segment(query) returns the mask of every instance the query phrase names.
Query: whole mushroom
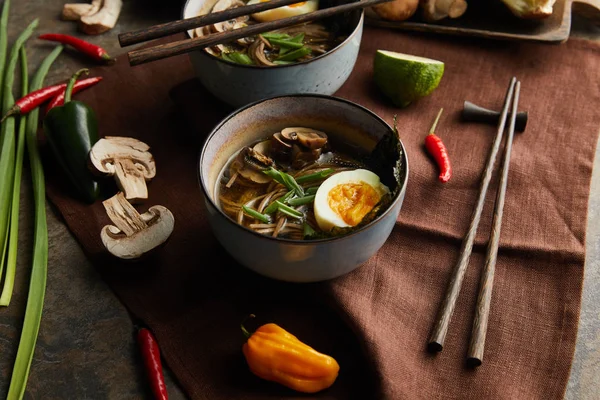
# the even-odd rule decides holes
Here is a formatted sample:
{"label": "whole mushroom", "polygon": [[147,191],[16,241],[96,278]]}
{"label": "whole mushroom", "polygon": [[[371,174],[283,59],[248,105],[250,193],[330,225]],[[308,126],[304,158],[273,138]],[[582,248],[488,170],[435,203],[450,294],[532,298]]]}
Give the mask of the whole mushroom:
{"label": "whole mushroom", "polygon": [[393,21],[402,21],[406,20],[415,14],[419,6],[419,0],[396,0],[384,3],[373,6],[373,9],[378,16],[383,19]]}
{"label": "whole mushroom", "polygon": [[421,0],[421,6],[423,10],[423,18],[428,21],[435,22],[447,18],[457,18],[463,15],[467,9],[467,4],[466,0]]}

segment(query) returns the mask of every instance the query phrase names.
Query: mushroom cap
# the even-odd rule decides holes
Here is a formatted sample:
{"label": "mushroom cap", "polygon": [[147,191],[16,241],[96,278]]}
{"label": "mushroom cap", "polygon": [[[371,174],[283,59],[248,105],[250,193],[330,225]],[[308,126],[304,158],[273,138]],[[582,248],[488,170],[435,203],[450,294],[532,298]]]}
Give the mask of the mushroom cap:
{"label": "mushroom cap", "polygon": [[397,21],[402,21],[406,20],[412,16],[417,11],[419,4],[419,0],[396,0],[389,2],[380,4],[373,6],[373,10],[384,20]]}
{"label": "mushroom cap", "polygon": [[312,150],[321,148],[327,144],[327,135],[323,132],[311,128],[301,127],[290,127],[284,128],[281,132],[281,136],[286,139],[292,141],[296,141],[305,147]]}
{"label": "mushroom cap", "polygon": [[126,158],[132,160],[136,167],[147,181],[156,175],[156,166],[152,155],[149,151],[150,147],[145,143],[136,139],[128,137],[116,137],[108,136],[95,143],[90,152],[90,160],[93,166],[98,172],[111,175],[115,173],[115,160],[122,158]]}
{"label": "mushroom cap", "polygon": [[104,245],[110,253],[119,258],[126,259],[134,259],[138,258],[166,242],[170,236],[174,228],[174,215],[164,206],[157,205],[149,208],[147,212],[140,215],[143,220],[149,225],[146,228],[129,236],[125,235],[120,229],[113,225],[105,225],[101,231],[101,238]]}

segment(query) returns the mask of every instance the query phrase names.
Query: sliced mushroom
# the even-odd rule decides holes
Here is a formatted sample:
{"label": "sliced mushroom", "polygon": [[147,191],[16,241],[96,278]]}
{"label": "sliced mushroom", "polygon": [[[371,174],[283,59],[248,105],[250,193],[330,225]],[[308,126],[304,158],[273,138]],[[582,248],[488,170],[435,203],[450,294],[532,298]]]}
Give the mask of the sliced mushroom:
{"label": "sliced mushroom", "polygon": [[165,243],[170,236],[174,228],[174,216],[166,207],[159,205],[151,206],[146,213],[140,214],[126,199],[122,192],[103,202],[106,211],[113,224],[104,226],[101,231],[101,240],[108,251],[116,257],[124,259],[136,259]]}
{"label": "sliced mushroom", "polygon": [[[253,148],[252,148],[255,153],[259,153],[265,156],[268,156],[270,152],[271,144],[270,140],[264,140],[266,141],[257,142],[259,143],[255,144]],[[272,162],[267,162],[268,164],[272,164]]]}
{"label": "sliced mushroom", "polygon": [[271,155],[275,158],[281,160],[285,159],[288,160],[291,153],[292,148],[292,144],[285,140],[282,136],[280,132],[276,132],[271,138]]}
{"label": "sliced mushroom", "polygon": [[[193,36],[197,37],[201,37],[206,36],[210,34],[210,27],[208,26],[205,26],[197,28],[193,31]],[[219,56],[220,52],[220,51],[217,47],[213,46],[214,47],[206,47],[204,50],[208,53],[214,56]]]}
{"label": "sliced mushroom", "polygon": [[92,148],[90,152],[90,159],[91,163],[97,172],[114,176],[118,186],[124,193],[126,199],[133,202],[149,198],[146,183],[156,175],[156,166],[148,145],[136,139],[127,137],[114,137],[108,136],[99,140]]}
{"label": "sliced mushroom", "polygon": [[297,140],[297,135],[296,128],[285,128],[281,131],[281,135],[285,140],[292,141],[292,142]]}
{"label": "sliced mushroom", "polygon": [[299,127],[292,127],[283,129],[281,133],[284,138],[290,137],[291,138],[296,137],[296,139],[300,144],[309,149],[317,149],[321,148],[327,144],[327,135],[323,132],[311,128]]}
{"label": "sliced mushroom", "polygon": [[320,156],[322,152],[322,149],[305,150],[300,145],[294,144],[292,148],[292,155],[291,153],[292,161],[292,168],[302,168],[312,162],[316,161]]}
{"label": "sliced mushroom", "polygon": [[98,12],[102,4],[102,0],[93,0],[91,4],[79,3],[68,3],[63,6],[61,17],[63,20],[74,21],[79,21],[83,16],[87,16],[92,15]]}
{"label": "sliced mushroom", "polygon": [[273,161],[269,158],[259,153],[248,147],[245,147],[238,155],[230,165],[230,174],[233,175],[238,174],[250,181],[260,184],[265,184],[270,182],[271,178],[261,172],[270,165],[273,165]]}
{"label": "sliced mushroom", "polygon": [[115,26],[120,14],[122,6],[122,0],[104,0],[101,9],[96,13],[91,15],[81,16],[79,28],[86,34],[95,35],[103,33],[111,29]]}
{"label": "sliced mushroom", "polygon": [[[236,40],[237,43],[243,46],[247,46],[251,44],[255,39],[252,37],[247,37]],[[243,28],[248,26],[249,25],[244,22],[238,21],[236,21],[232,29],[238,29]]]}

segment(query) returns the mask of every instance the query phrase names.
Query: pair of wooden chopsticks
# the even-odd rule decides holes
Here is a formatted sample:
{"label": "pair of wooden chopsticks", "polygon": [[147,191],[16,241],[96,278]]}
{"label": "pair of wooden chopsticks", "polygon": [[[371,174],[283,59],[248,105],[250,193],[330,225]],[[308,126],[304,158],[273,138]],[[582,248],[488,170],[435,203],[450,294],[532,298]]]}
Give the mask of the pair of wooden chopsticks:
{"label": "pair of wooden chopsticks", "polygon": [[429,338],[428,347],[430,351],[438,352],[442,350],[449,325],[461,287],[465,272],[468,264],[484,204],[487,191],[492,175],[494,165],[504,133],[509,108],[512,101],[512,108],[505,147],[499,186],[496,198],[491,232],[487,250],[485,265],[482,272],[470,343],[466,362],[471,366],[478,366],[482,363],[490,306],[495,267],[497,256],[510,159],[520,92],[520,82],[513,77],[508,88],[498,126],[498,130],[483,173],[481,180],[478,200],[472,214],[469,229],[462,243],[459,259],[454,269],[433,330]]}
{"label": "pair of wooden chopsticks", "polygon": [[[196,50],[279,29],[326,18],[338,14],[350,11],[369,7],[393,0],[361,0],[355,2],[327,8],[296,16],[262,23],[253,24],[243,28],[208,35],[200,37],[182,40],[143,49],[128,52],[129,63],[133,66],[186,53]],[[223,11],[166,23],[135,31],[123,33],[118,36],[120,45],[123,47],[162,37],[219,22],[230,20],[238,17],[288,5],[298,3],[298,0],[272,0],[266,2],[234,8]]]}

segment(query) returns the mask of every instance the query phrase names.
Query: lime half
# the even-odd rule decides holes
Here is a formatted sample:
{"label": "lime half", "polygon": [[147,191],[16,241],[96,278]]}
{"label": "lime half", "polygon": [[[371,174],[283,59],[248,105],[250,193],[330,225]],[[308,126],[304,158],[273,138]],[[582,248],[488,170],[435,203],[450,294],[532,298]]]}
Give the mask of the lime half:
{"label": "lime half", "polygon": [[432,93],[438,86],[442,78],[444,71],[444,63],[440,61],[406,54],[383,50],[377,50],[374,61],[374,79],[376,84],[385,95],[390,98],[395,105],[399,107],[405,107],[417,100]]}

